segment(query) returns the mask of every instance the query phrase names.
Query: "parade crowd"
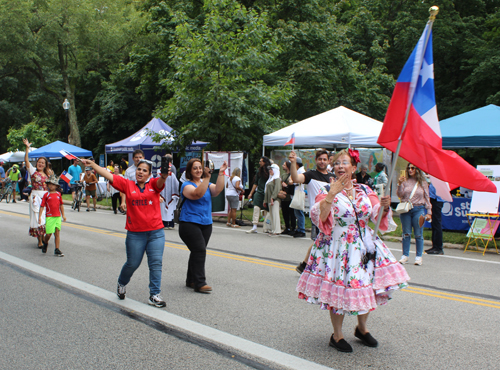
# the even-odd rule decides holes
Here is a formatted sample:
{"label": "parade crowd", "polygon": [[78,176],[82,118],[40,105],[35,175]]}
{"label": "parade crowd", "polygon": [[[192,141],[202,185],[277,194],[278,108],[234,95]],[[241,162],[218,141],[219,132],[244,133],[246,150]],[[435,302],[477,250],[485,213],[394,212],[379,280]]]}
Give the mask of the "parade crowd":
{"label": "parade crowd", "polygon": [[[383,163],[376,164],[376,175],[372,178],[367,172],[367,167],[359,164],[359,152],[349,149],[334,153],[319,149],[315,154],[316,168],[305,171],[300,157],[293,150],[281,166],[263,155],[259,160],[258,169],[252,182],[248,198],[253,205],[252,227],[246,233],[257,234],[260,219],[264,216],[263,231],[271,237],[282,235],[305,238],[305,192],[310,202],[311,235],[312,243],[296,269],[301,274],[296,288],[299,298],[329,311],[333,329],[329,344],[340,352],[352,352],[352,347],[344,338],[342,326],[345,315],[357,316],[357,326],[354,334],[365,346],[376,347],[379,343],[370,333],[367,324],[369,313],[390,300],[394,292],[407,286],[410,279],[403,265],[409,262],[410,238],[413,230],[416,243],[415,265],[422,265],[424,220],[433,221],[433,248],[426,250],[427,254],[442,254],[441,217],[442,200],[435,195],[423,172],[410,163],[400,175],[397,184],[397,195],[409,210],[399,213],[402,226],[402,255],[399,262],[369,226],[369,220],[375,222],[381,215],[380,232],[395,231],[390,196],[381,195],[388,180]],[[107,167],[100,167],[91,159],[75,159],[68,169],[72,198],[83,180],[85,187],[87,212],[96,210],[97,175],[105,178],[112,201],[113,212],[126,214],[125,227],[127,234],[125,242],[126,260],[117,278],[117,296],[125,300],[128,283],[146,254],[149,268],[149,304],[163,308],[167,305],[161,295],[162,264],[165,240],[164,229],[174,229],[176,219],[179,235],[190,251],[185,286],[199,293],[210,294],[213,289],[207,282],[205,269],[206,253],[212,232],[212,199],[224,190],[229,208],[227,226],[237,229],[236,215],[244,189],[240,168],[228,169],[226,161],[221,166],[215,183],[210,182],[212,168],[197,158],[190,159],[179,181],[170,153],[165,156],[168,167],[153,173],[152,161],[146,160],[141,150],[135,150],[131,166],[124,157],[118,165],[111,161]],[[0,162],[0,179],[3,187],[6,177],[18,184],[22,199],[30,201],[30,235],[36,238],[42,253],[46,253],[52,233],[55,241],[54,255],[62,257],[60,238],[62,222],[66,220],[58,177],[51,170],[48,159],[41,157],[31,165],[27,153],[23,166],[13,165],[6,174]],[[25,138],[26,154],[31,145]],[[284,231],[281,226],[280,209],[284,222]]]}

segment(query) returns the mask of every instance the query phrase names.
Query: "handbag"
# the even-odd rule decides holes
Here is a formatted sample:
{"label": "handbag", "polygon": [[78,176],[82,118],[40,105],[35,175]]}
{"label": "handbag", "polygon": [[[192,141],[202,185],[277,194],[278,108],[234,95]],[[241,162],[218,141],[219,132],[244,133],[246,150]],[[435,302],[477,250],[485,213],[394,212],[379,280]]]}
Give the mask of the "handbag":
{"label": "handbag", "polygon": [[295,209],[303,211],[306,209],[304,207],[305,203],[305,193],[301,186],[297,186],[297,189],[295,189],[295,192],[289,207]]}
{"label": "handbag", "polygon": [[416,191],[418,186],[418,182],[417,182],[414,187],[408,199],[410,199],[408,201],[399,203],[395,211],[399,214],[406,213],[413,209],[413,205],[410,200],[414,195]]}
{"label": "handbag", "polygon": [[287,193],[285,191],[281,190],[280,190],[277,196],[280,199],[286,199],[287,195]]}
{"label": "handbag", "polygon": [[176,208],[174,211],[173,219],[174,223],[179,223],[179,220],[183,204],[186,198],[187,197],[182,197],[182,200],[179,202],[178,203]]}

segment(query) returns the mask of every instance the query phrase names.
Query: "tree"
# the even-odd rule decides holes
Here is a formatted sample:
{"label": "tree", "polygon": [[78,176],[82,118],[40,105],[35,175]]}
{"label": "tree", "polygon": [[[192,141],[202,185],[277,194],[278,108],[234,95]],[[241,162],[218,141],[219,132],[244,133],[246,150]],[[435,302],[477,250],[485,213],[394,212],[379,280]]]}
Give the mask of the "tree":
{"label": "tree", "polygon": [[171,61],[174,71],[160,83],[174,93],[170,99],[163,101],[157,110],[157,114],[174,128],[177,137],[176,144],[182,148],[193,140],[210,141],[216,150],[258,150],[262,135],[284,125],[284,120],[271,112],[288,103],[292,94],[289,83],[278,81],[271,83],[265,82],[270,69],[281,49],[274,35],[269,31],[267,13],[258,14],[230,0],[208,0],[203,7],[204,17],[203,24],[199,26],[182,11],[175,14],[177,26],[175,30]]}
{"label": "tree", "polygon": [[32,144],[32,146],[37,148],[48,144],[53,141],[53,137],[47,130],[46,121],[36,118],[34,120],[26,124],[19,129],[13,129],[12,127],[7,135],[7,138],[11,145],[8,149],[10,151],[14,151],[19,150],[24,151],[25,147],[22,140],[27,137]]}
{"label": "tree", "polygon": [[91,71],[99,71],[112,63],[116,63],[128,55],[128,49],[140,25],[140,20],[134,7],[128,0],[114,0],[104,3],[99,0],[80,1],[76,0],[42,0],[16,1],[0,0],[0,21],[8,26],[3,29],[7,31],[0,40],[0,50],[2,54],[0,61],[3,76],[13,75],[25,70],[37,78],[40,90],[54,97],[60,105],[66,97],[70,101],[69,120],[70,132],[68,141],[81,147],[80,131],[77,118],[77,108],[75,96],[78,86],[79,78]]}

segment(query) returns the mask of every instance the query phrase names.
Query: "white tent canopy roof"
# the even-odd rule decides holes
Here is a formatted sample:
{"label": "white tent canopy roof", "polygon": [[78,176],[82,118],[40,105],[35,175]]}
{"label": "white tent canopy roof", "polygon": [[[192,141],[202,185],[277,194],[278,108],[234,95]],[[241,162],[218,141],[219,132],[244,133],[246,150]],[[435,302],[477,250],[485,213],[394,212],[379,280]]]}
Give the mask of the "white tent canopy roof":
{"label": "white tent canopy roof", "polygon": [[357,147],[381,147],[377,142],[383,123],[364,115],[341,106],[331,110],[309,118],[286,127],[263,137],[263,146],[283,146],[289,139],[293,132],[295,135],[295,146],[300,147],[324,147],[328,148],[337,146],[342,147],[352,146]]}

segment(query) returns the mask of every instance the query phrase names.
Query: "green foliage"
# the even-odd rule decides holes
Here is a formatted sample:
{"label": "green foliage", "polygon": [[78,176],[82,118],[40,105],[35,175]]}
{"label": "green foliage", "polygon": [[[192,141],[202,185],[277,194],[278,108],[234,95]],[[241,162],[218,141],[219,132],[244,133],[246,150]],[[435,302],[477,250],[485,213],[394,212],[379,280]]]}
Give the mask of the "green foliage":
{"label": "green foliage", "polygon": [[270,113],[288,103],[292,93],[289,83],[281,81],[270,83],[266,81],[267,74],[281,50],[276,38],[267,26],[268,22],[266,13],[258,14],[230,0],[205,1],[204,11],[205,15],[203,24],[199,27],[183,12],[176,13],[176,26],[172,48],[171,62],[173,69],[170,75],[160,82],[168,90],[174,92],[172,98],[161,102],[157,114],[175,129],[176,142],[182,148],[194,140],[209,141],[215,150],[253,150],[261,140],[262,135],[282,126],[285,122],[278,116]]}
{"label": "green foliage", "polygon": [[35,119],[18,129],[11,128],[6,136],[11,145],[8,149],[8,151],[15,151],[17,150],[24,151],[25,147],[23,143],[23,139],[26,138],[30,141],[33,147],[38,148],[54,141],[53,136],[47,127],[50,122],[46,119],[33,118]]}

